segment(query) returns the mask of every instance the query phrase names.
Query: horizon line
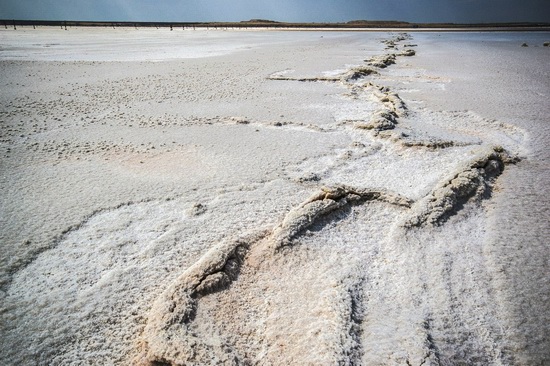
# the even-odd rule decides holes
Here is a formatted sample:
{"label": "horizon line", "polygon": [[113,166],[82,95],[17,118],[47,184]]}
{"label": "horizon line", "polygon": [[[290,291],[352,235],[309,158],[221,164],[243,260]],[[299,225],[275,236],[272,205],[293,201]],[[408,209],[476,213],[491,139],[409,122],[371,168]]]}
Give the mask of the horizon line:
{"label": "horizon line", "polygon": [[521,21],[511,22],[478,22],[466,23],[444,22],[410,22],[398,20],[353,20],[342,22],[289,22],[260,19],[255,19],[236,21],[153,21],[105,20],[64,20],[60,19],[54,20],[28,19],[0,19],[0,23],[6,26],[44,25],[69,26],[84,25],[94,26],[111,25],[127,25],[132,26],[136,25],[151,26],[159,25],[168,26],[176,26],[193,25],[197,26],[220,25],[227,26],[296,27],[327,26],[347,28],[362,28],[379,27],[383,25],[403,26],[412,27],[439,27],[443,26],[454,27],[490,26],[503,27],[527,26],[530,27],[550,27],[550,22]]}

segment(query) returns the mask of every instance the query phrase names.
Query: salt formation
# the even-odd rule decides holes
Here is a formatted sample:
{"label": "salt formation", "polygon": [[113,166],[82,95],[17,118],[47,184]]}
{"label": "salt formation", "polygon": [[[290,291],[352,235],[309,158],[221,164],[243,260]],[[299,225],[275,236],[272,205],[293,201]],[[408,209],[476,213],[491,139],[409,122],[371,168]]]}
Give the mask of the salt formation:
{"label": "salt formation", "polygon": [[490,194],[491,187],[494,180],[502,172],[505,163],[516,162],[517,158],[511,158],[500,148],[496,147],[479,153],[469,162],[464,164],[464,167],[447,179],[438,184],[430,194],[416,204],[414,216],[407,220],[405,225],[410,227],[426,224],[431,225],[440,223],[451,212],[460,204],[462,204],[470,199],[480,199]]}
{"label": "salt formation", "polygon": [[[500,175],[506,163],[515,162],[501,147],[485,147],[448,178],[443,179],[429,194],[416,202],[394,193],[344,186],[323,189],[290,211],[283,220],[270,231],[254,233],[245,238],[230,239],[214,246],[201,260],[182,274],[154,303],[142,339],[142,354],[134,361],[145,364],[157,364],[184,365],[190,363],[208,364],[215,363],[231,364],[248,363],[250,359],[228,345],[196,336],[189,323],[206,319],[195,320],[196,314],[202,298],[216,292],[222,294],[234,281],[238,281],[242,266],[250,266],[252,262],[263,263],[263,257],[270,257],[279,250],[295,242],[302,233],[325,217],[350,205],[373,200],[409,209],[402,224],[405,229],[417,226],[439,224],[458,210],[459,206],[488,196],[495,178]],[[406,117],[408,108],[398,94],[369,82],[360,87],[378,99],[382,107],[371,116],[368,123],[355,123],[356,128],[374,131],[374,136],[378,136],[380,132],[395,129],[399,118]],[[270,80],[293,81],[340,82],[352,89],[357,87],[352,83],[359,78],[373,74],[372,68],[382,68],[395,63],[396,54],[389,54],[368,59],[366,67],[353,67],[339,76],[327,77],[295,78],[271,75]],[[413,360],[421,364],[430,363],[439,364],[440,360],[428,332],[425,354],[419,361],[410,356],[406,361],[409,365]],[[361,363],[361,353],[351,353],[343,359],[352,364]],[[351,300],[353,304],[361,301],[362,294],[354,293]],[[397,43],[407,38],[399,37],[389,43],[391,48],[395,48]],[[407,145],[434,147],[430,142]],[[361,343],[360,331],[356,329],[355,342]],[[352,309],[350,317],[360,317],[356,309]],[[415,55],[413,51],[400,54],[404,56]],[[256,359],[261,363],[274,361],[267,359]],[[442,149],[452,144],[436,146]]]}

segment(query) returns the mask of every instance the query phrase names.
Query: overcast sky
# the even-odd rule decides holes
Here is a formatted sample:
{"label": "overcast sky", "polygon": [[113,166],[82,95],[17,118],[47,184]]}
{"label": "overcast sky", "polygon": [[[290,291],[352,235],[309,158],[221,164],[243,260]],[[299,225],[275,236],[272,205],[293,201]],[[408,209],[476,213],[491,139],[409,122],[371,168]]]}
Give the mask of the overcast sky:
{"label": "overcast sky", "polygon": [[342,22],[361,19],[372,20],[400,20],[414,22],[519,22],[523,21],[550,22],[550,0],[0,0],[0,19],[74,20],[119,21],[238,21],[258,18],[291,22]]}

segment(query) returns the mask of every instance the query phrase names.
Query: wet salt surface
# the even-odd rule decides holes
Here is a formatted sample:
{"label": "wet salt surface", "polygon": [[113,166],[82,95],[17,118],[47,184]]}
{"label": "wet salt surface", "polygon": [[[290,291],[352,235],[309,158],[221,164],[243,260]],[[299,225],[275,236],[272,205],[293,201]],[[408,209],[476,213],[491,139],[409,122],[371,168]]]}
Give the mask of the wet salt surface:
{"label": "wet salt surface", "polygon": [[[200,58],[226,55],[234,52],[288,42],[308,41],[319,34],[315,32],[253,31],[228,31],[199,29],[195,30],[178,28],[173,30],[149,28],[119,28],[115,29],[87,28],[72,28],[66,31],[61,29],[47,27],[36,30],[21,28],[16,31],[3,29],[0,35],[0,60],[51,61],[164,61],[177,59]],[[323,32],[322,36],[331,39],[344,37],[349,39],[349,34]]]}
{"label": "wet salt surface", "polygon": [[[540,46],[547,33],[413,33],[409,40],[387,33],[169,31],[163,30],[39,30],[0,32],[2,130],[1,157],[2,323],[2,363],[74,364],[90,362],[107,364],[168,363],[228,364],[236,360],[253,364],[423,364],[536,364],[548,359],[548,278],[548,202],[547,197],[548,147],[548,49]],[[396,56],[396,63],[352,79],[347,70],[370,66],[372,57],[405,51],[414,48],[416,56]]]}

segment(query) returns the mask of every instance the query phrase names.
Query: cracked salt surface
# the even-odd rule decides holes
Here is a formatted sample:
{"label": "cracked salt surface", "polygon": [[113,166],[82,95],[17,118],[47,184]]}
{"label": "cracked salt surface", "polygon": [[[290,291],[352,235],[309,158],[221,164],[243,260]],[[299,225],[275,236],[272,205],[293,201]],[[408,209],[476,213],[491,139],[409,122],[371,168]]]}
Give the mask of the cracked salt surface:
{"label": "cracked salt surface", "polygon": [[[509,100],[490,93],[495,82],[488,68],[470,68],[480,76],[475,84],[459,73],[458,57],[448,56],[469,48],[467,63],[486,65],[492,54],[477,41],[485,39],[511,62],[537,64],[545,49],[512,49],[516,34],[492,44],[495,34],[455,35],[331,32],[320,38],[318,32],[179,32],[177,37],[152,30],[42,30],[4,33],[3,42],[22,46],[0,53],[2,67],[1,112],[1,229],[2,339],[0,361],[6,364],[346,364],[530,364],[548,361],[545,290],[548,252],[543,243],[549,238],[546,194],[533,192],[534,184],[544,177],[548,128],[543,122],[549,110],[542,99],[528,100],[530,121],[520,121],[521,109],[508,107]],[[530,82],[528,67],[520,80],[496,85],[508,94],[534,84],[544,96],[549,86]],[[531,215],[515,198],[528,202],[538,216]],[[463,91],[482,94],[488,103],[481,103]],[[521,267],[532,259],[536,264],[526,276]],[[517,238],[528,237],[531,245],[525,248]],[[56,47],[39,47],[46,39]]]}

